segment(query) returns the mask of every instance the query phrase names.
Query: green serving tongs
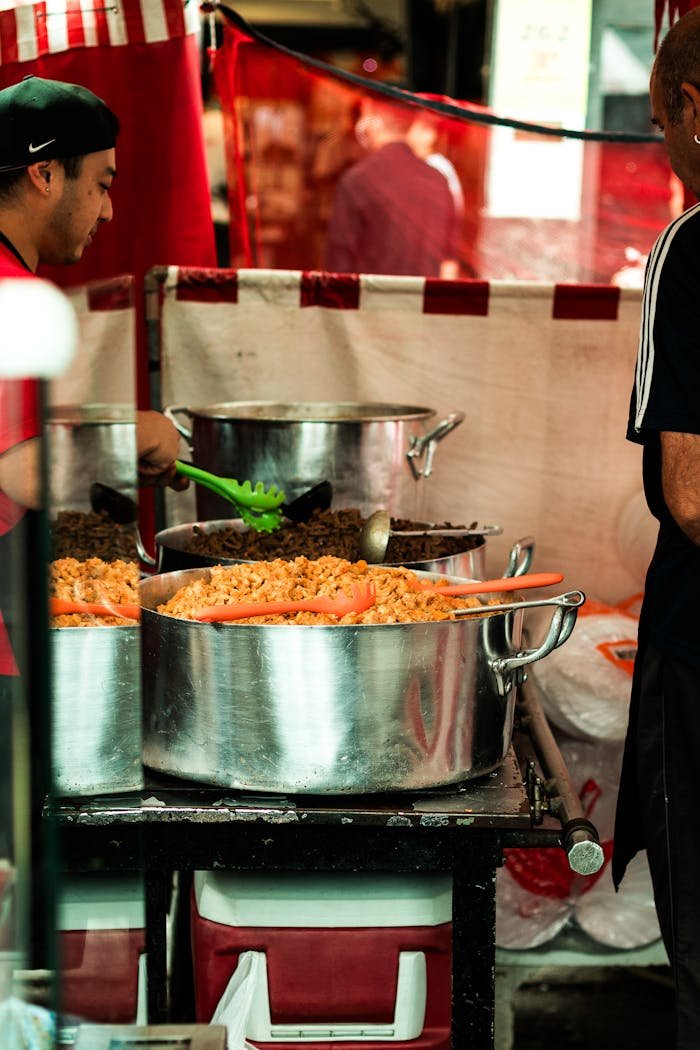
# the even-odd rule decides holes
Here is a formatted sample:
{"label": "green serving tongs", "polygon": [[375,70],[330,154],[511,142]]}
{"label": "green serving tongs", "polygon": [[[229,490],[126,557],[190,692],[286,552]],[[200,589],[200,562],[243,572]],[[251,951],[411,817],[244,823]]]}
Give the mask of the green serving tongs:
{"label": "green serving tongs", "polygon": [[242,520],[257,531],[264,532],[273,532],[281,526],[283,517],[281,506],[285,499],[285,492],[272,484],[267,491],[263,483],[259,482],[254,486],[247,480],[241,483],[231,478],[222,478],[185,461],[175,460],[175,466],[178,473],[188,477],[196,483],[208,488],[223,498],[234,504]]}

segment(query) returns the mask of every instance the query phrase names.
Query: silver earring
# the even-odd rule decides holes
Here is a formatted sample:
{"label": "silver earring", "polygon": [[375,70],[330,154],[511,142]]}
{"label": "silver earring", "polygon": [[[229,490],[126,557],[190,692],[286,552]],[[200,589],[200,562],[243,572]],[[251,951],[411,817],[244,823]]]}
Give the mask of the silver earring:
{"label": "silver earring", "polygon": [[694,142],[698,145],[700,145],[700,138],[696,133],[694,136]]}

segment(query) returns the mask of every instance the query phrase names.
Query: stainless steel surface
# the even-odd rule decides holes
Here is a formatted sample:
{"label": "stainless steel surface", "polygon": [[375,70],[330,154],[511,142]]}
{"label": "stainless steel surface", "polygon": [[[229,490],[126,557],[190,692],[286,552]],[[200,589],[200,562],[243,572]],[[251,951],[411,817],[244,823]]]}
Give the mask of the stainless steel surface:
{"label": "stainless steel surface", "polygon": [[132,405],[88,404],[77,406],[54,406],[49,410],[47,428],[50,463],[49,470],[49,506],[51,516],[62,510],[91,511],[90,486],[95,480],[107,484],[133,500],[137,499],[137,472],[136,415]]}
{"label": "stainless steel surface", "polygon": [[[221,792],[216,785],[190,784],[147,776],[145,792],[83,798],[77,806],[74,800],[60,798],[51,807],[51,814],[61,825],[103,827],[140,824],[166,824],[170,827],[196,824],[203,825],[267,824],[273,826],[298,823],[304,826],[394,828],[398,825],[417,828],[452,827],[469,836],[474,829],[507,829],[523,834],[532,830],[529,802],[515,752],[511,745],[503,762],[487,777],[456,785],[454,789],[429,790],[415,794],[384,794],[371,797],[314,795],[302,797],[276,793]],[[550,845],[545,835],[541,834],[545,844]]]}
{"label": "stainless steel surface", "polygon": [[55,793],[59,795],[80,795],[140,789],[143,783],[141,749],[140,628],[106,626],[51,628],[51,699],[53,775]]}
{"label": "stainless steel surface", "polygon": [[378,564],[384,561],[389,541],[392,536],[423,536],[480,536],[501,535],[502,527],[494,525],[486,525],[481,528],[449,528],[426,524],[422,529],[407,530],[403,529],[397,530],[391,528],[391,516],[382,508],[371,514],[366,520],[361,530],[359,542],[360,554],[369,564]]}
{"label": "stainless steel surface", "polygon": [[[219,519],[190,523],[172,527],[159,531],[155,537],[158,569],[160,573],[195,567],[207,567],[217,564],[234,564],[246,559],[234,558],[224,558],[186,551],[195,534],[195,528],[206,535],[229,529],[246,532],[248,527],[239,519]],[[485,578],[485,540],[482,539],[477,545],[463,552],[423,562],[407,562],[401,563],[412,569],[438,573],[462,578],[481,579]],[[518,567],[519,575],[525,564],[530,565],[530,552]]]}
{"label": "stainless steel surface", "polygon": [[289,793],[365,793],[421,789],[475,778],[499,766],[508,750],[512,731],[515,685],[522,674],[521,666],[543,655],[543,649],[519,652],[523,612],[516,606],[488,617],[412,624],[337,626],[202,624],[161,615],[154,610],[184,584],[208,577],[210,569],[200,568],[154,576],[141,583],[143,657],[144,763],[159,772],[226,787]]}
{"label": "stainless steel surface", "polygon": [[[228,402],[204,407],[168,406],[164,411],[192,447],[192,459],[211,473],[283,487],[288,502],[324,478],[333,484],[333,507],[359,506],[364,515],[380,506],[389,508],[398,517],[421,518],[424,487],[416,482],[431,473],[436,444],[462,421],[463,413],[454,413],[430,429],[435,412],[431,408],[381,403],[333,402],[285,403],[261,402]],[[211,492],[196,491],[197,516],[216,520],[230,514],[231,506]],[[192,426],[185,425],[180,416],[187,417]]]}

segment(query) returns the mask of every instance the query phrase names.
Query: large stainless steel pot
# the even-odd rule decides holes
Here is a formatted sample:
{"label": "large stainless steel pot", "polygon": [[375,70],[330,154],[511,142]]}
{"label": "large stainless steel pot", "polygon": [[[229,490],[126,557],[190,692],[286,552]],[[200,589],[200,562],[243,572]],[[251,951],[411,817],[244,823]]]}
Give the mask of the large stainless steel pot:
{"label": "large stainless steel pot", "polygon": [[155,609],[185,584],[209,576],[210,569],[200,568],[154,576],[141,583],[143,661],[144,763],[157,771],[225,787],[288,793],[364,793],[424,789],[480,776],[501,764],[511,741],[515,686],[523,667],[540,659],[569,637],[582,596],[562,596],[557,603],[545,640],[538,648],[520,651],[523,610],[516,601],[488,617],[426,623],[344,626],[206,624],[160,615]]}
{"label": "large stainless steel pot", "polygon": [[[330,402],[284,403],[258,401],[221,403],[205,407],[167,406],[164,411],[191,446],[193,461],[214,474],[284,487],[288,502],[323,479],[333,483],[333,507],[358,506],[365,515],[381,506],[397,517],[422,518],[424,486],[416,483],[431,474],[437,443],[464,420],[463,412],[454,412],[434,426],[435,411],[431,408],[381,403]],[[232,505],[201,486],[197,486],[196,497],[197,517],[216,520],[232,514]],[[189,418],[192,427],[185,426],[179,416]]]}
{"label": "large stainless steel pot", "polygon": [[90,484],[97,480],[136,500],[136,466],[137,458],[135,409],[130,405],[87,404],[83,405],[53,406],[49,411],[47,431],[49,440],[50,462],[49,479],[51,512],[56,513],[61,510],[90,511]]}
{"label": "large stainless steel pot", "polygon": [[[157,571],[163,573],[197,567],[210,567],[217,564],[235,564],[247,559],[224,558],[186,551],[197,530],[207,536],[225,530],[247,531],[248,526],[239,519],[203,521],[170,527],[155,534]],[[421,562],[407,562],[401,563],[412,569],[471,579],[486,579],[485,553],[487,540],[480,536],[470,549],[459,553]],[[521,575],[529,571],[534,553],[535,541],[529,536],[516,541],[511,549],[508,566],[504,575]]]}
{"label": "large stainless steel pot", "polygon": [[138,790],[143,786],[141,747],[140,628],[133,626],[51,628],[51,678],[52,758],[54,790],[56,794],[70,796]]}

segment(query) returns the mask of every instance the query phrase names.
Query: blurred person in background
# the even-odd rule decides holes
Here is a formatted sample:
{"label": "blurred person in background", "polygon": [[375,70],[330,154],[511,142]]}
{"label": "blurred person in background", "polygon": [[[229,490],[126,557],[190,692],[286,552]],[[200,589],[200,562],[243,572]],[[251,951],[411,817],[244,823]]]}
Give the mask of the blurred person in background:
{"label": "blurred person in background", "polygon": [[410,275],[453,278],[457,276],[457,219],[453,199],[446,178],[417,155],[406,140],[415,116],[414,109],[384,99],[366,98],[354,130],[360,143],[369,152],[341,176],[335,191],[327,235],[326,269],[332,272]]}
{"label": "blurred person in background", "polygon": [[428,111],[421,111],[415,118],[408,129],[406,140],[416,155],[444,176],[447,181],[453,200],[457,222],[461,223],[465,207],[464,194],[458,173],[449,158],[437,148],[440,129],[440,119]]}
{"label": "blurred person in background", "polygon": [[[700,853],[697,776],[700,747],[700,646],[697,609],[700,579],[700,205],[695,205],[673,220],[659,237],[647,261],[639,347],[627,434],[628,439],[643,445],[643,478],[647,505],[659,523],[656,547],[647,574],[641,612],[629,718],[617,810],[612,873],[618,887],[630,859],[646,847],[653,884],[655,904],[675,983],[677,1028],[674,1050],[696,1050],[700,1045]],[[700,7],[676,21],[660,45],[652,71],[650,89],[653,122],[662,132],[671,167],[687,188],[700,198]]]}

